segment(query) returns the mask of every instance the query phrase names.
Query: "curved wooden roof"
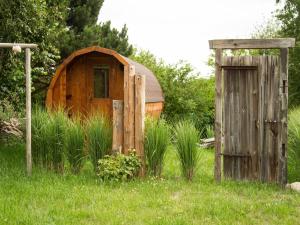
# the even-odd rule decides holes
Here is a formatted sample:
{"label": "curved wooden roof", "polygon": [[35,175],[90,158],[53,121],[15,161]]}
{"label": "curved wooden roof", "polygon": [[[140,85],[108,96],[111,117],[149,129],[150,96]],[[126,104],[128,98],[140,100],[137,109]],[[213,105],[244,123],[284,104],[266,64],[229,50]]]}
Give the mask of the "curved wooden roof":
{"label": "curved wooden roof", "polygon": [[50,84],[49,89],[53,89],[56,82],[62,71],[66,68],[68,64],[72,62],[76,57],[93,52],[97,52],[106,54],[115,57],[119,62],[125,66],[129,66],[131,65],[135,67],[135,70],[136,74],[145,75],[146,79],[146,94],[145,92],[146,98],[146,102],[163,102],[164,100],[163,93],[160,85],[157,79],[153,73],[152,71],[151,71],[143,65],[121,55],[115,51],[113,50],[100,47],[96,46],[91,46],[93,47],[88,47],[74,52],[69,56],[60,64],[55,73],[55,74],[52,79]]}

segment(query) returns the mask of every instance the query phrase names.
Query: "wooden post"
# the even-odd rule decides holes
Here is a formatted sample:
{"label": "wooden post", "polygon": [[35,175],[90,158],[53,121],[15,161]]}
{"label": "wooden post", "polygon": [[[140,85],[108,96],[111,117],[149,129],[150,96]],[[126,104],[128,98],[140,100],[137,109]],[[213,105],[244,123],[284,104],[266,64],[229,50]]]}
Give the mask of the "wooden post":
{"label": "wooden post", "polygon": [[222,137],[222,70],[221,66],[222,60],[222,49],[216,49],[215,54],[215,94],[216,92],[215,101],[215,164],[214,173],[215,181],[220,182],[221,180],[221,159]]}
{"label": "wooden post", "polygon": [[288,132],[287,128],[288,124],[287,118],[288,106],[288,48],[283,48],[281,49],[280,50],[280,82],[281,86],[280,90],[281,98],[281,108],[280,112],[281,126],[281,146],[279,146],[280,151],[278,157],[279,162],[278,163],[279,170],[278,173],[278,182],[284,187],[287,182],[287,150]]}
{"label": "wooden post", "polygon": [[30,48],[26,48],[25,53],[26,59],[25,63],[26,77],[26,155],[27,169],[27,173],[30,177],[32,173],[32,163],[31,144],[31,55]]}
{"label": "wooden post", "polygon": [[123,149],[123,129],[124,125],[123,116],[124,115],[123,108],[123,101],[121,100],[113,100],[113,140],[112,149],[115,153],[116,152],[122,153]]}
{"label": "wooden post", "polygon": [[140,172],[140,176],[144,176],[145,174],[145,165],[144,144],[144,131],[145,111],[145,76],[143,75],[136,75],[135,78],[135,146],[137,154],[141,160],[142,164],[142,167]]}

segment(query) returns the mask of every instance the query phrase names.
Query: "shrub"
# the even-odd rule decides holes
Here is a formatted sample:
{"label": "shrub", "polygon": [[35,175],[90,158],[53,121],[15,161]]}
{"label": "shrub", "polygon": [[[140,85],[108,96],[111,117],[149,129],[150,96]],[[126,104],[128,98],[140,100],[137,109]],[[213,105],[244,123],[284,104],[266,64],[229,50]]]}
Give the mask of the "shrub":
{"label": "shrub", "polygon": [[79,173],[82,167],[82,163],[84,155],[84,138],[85,140],[84,130],[82,126],[81,122],[79,118],[74,118],[73,120],[69,120],[67,128],[66,137],[66,144],[65,142],[66,151],[68,158],[68,159],[72,173],[77,174]]}
{"label": "shrub", "polygon": [[124,181],[129,180],[135,177],[138,173],[141,166],[141,163],[139,159],[136,155],[135,151],[130,151],[128,156],[118,153],[115,155],[105,155],[104,158],[99,160],[98,163],[98,171],[97,175],[98,175],[101,181]]}
{"label": "shrub", "polygon": [[150,118],[146,121],[145,140],[145,154],[149,173],[155,176],[160,176],[162,171],[163,164],[165,153],[169,144],[170,135],[169,134],[169,128],[167,124],[164,120],[157,120]]}
{"label": "shrub", "polygon": [[198,142],[199,134],[193,123],[189,121],[181,121],[176,124],[175,129],[175,145],[180,162],[183,176],[188,180],[191,181],[194,175],[197,164],[199,154],[196,143]]}
{"label": "shrub", "polygon": [[290,181],[295,181],[300,179],[300,108],[299,108],[292,110],[289,114],[288,135],[289,139],[288,144],[288,177]]}
{"label": "shrub", "polygon": [[103,158],[104,156],[108,154],[112,147],[112,129],[111,125],[107,119],[105,117],[101,116],[94,115],[88,119],[86,128],[87,140],[87,144],[89,152],[95,170],[96,172],[97,164],[98,160]]}
{"label": "shrub", "polygon": [[207,138],[211,138],[214,137],[214,127],[210,125],[208,125],[204,128],[206,128],[206,136]]}

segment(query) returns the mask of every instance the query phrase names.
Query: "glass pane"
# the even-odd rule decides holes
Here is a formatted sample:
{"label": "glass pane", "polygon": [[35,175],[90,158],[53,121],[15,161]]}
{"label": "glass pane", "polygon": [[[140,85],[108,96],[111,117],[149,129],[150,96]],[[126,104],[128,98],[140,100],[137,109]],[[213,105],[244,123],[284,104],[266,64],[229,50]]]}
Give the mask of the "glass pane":
{"label": "glass pane", "polygon": [[107,68],[94,68],[94,97],[97,98],[108,98],[108,79],[109,69]]}

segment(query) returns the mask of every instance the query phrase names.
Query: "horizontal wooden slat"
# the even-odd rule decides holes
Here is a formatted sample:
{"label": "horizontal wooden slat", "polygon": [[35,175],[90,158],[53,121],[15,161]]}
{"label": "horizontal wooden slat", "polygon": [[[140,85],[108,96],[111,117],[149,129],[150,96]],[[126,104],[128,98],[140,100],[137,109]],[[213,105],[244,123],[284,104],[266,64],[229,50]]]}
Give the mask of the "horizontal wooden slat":
{"label": "horizontal wooden slat", "polygon": [[3,48],[12,48],[14,46],[20,46],[22,48],[37,48],[37,44],[33,44],[17,43],[0,43],[0,47]]}
{"label": "horizontal wooden slat", "polygon": [[231,39],[215,40],[211,40],[209,41],[209,45],[210,49],[264,49],[283,48],[287,48],[294,47],[295,45],[295,39],[293,38],[281,38],[277,39]]}

